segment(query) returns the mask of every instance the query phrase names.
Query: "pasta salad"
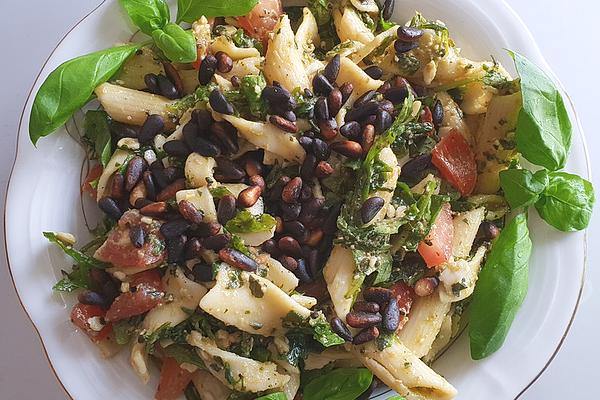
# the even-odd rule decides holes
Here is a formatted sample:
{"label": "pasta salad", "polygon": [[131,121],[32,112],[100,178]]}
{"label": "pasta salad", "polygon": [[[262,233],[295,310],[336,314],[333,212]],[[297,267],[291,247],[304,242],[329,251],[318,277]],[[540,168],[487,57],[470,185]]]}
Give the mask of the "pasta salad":
{"label": "pasta salad", "polygon": [[[528,264],[532,246],[527,225],[527,208],[532,207],[554,228],[568,232],[586,228],[595,199],[590,182],[563,171],[571,142],[571,124],[560,93],[543,71],[518,53],[510,52],[520,78],[514,79],[496,60],[474,61],[463,57],[444,22],[417,14],[403,25],[391,22],[395,0],[309,0],[305,6],[283,7],[280,0],[179,0],[175,23],[165,0],[119,0],[130,19],[149,40],[119,45],[67,61],[50,74],[38,91],[31,114],[30,133],[33,143],[57,130],[81,108],[85,113],[81,142],[87,150],[90,168],[82,186],[84,201],[94,201],[104,217],[81,248],[72,234],[46,231],[43,235],[62,249],[74,262],[53,290],[78,294],[69,318],[106,357],[127,351],[132,369],[146,384],[155,366],[161,371],[155,399],[222,400],[367,399],[381,385],[395,390],[395,399],[452,400],[457,390],[430,365],[468,325],[472,359],[485,358],[499,349],[527,292]],[[536,166],[534,171],[523,167],[523,159]]]}

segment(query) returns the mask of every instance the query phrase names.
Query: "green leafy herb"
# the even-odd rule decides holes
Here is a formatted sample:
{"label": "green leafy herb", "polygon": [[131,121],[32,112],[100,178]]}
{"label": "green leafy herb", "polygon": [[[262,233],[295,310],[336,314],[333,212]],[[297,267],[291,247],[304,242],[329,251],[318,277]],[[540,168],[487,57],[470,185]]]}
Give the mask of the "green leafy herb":
{"label": "green leafy herb", "polygon": [[404,75],[412,75],[416,73],[419,69],[421,67],[421,63],[418,58],[413,55],[409,53],[404,53],[399,55],[398,54],[398,59],[397,63]]}
{"label": "green leafy herb", "polygon": [[262,53],[263,49],[262,42],[248,36],[243,29],[238,29],[230,38],[237,47],[244,48],[255,48]]}
{"label": "green leafy herb", "polygon": [[595,200],[594,190],[590,182],[576,175],[560,172],[552,172],[548,174],[549,182],[544,191],[535,205],[538,212],[545,221],[557,229],[567,232],[585,229],[589,225]]}
{"label": "green leafy herb", "polygon": [[230,244],[231,248],[232,248],[239,251],[248,256],[253,258],[253,257],[248,248],[245,244],[242,238],[241,238],[237,235],[233,234],[232,237]]}
{"label": "green leafy herb", "polygon": [[139,49],[140,44],[130,44],[96,52],[73,59],[62,64],[49,75],[41,86],[36,95],[31,112],[29,126],[30,139],[35,145],[41,137],[49,135],[66,122],[73,113],[88,102],[97,86],[109,80],[121,67],[126,60]]}
{"label": "green leafy herb", "polygon": [[244,209],[238,212],[235,217],[228,221],[225,228],[230,232],[235,233],[242,233],[259,232],[270,231],[276,224],[275,218],[268,214],[263,214],[257,217],[253,215],[247,210]]}
{"label": "green leafy herb", "polygon": [[196,351],[193,346],[188,345],[184,344],[173,344],[163,349],[165,355],[173,358],[180,364],[184,363],[191,364],[203,369],[207,369],[206,368],[205,364]]}
{"label": "green leafy herb", "polygon": [[98,160],[104,168],[106,166],[112,156],[111,137],[108,115],[105,111],[99,111],[91,110],[86,113],[84,121],[84,137],[90,144]]}
{"label": "green leafy herb", "polygon": [[310,97],[307,97],[302,89],[296,87],[291,93],[297,105],[295,111],[296,115],[300,118],[306,118],[310,119],[309,117],[312,113],[318,97],[314,96]]}
{"label": "green leafy herb", "polygon": [[267,395],[256,398],[255,400],[287,400],[287,397],[285,393],[281,392],[275,392],[277,393],[272,393]]}
{"label": "green leafy herb", "polygon": [[439,21],[430,21],[425,18],[419,13],[417,12],[415,16],[410,22],[410,26],[421,29],[429,29],[435,31],[437,36],[438,46],[439,50],[438,51],[437,56],[441,58],[448,54],[450,47],[454,47],[454,42],[450,39],[449,35],[449,31],[445,24]]}
{"label": "green leafy herb", "polygon": [[125,345],[129,343],[136,332],[144,317],[140,315],[131,318],[118,321],[113,323],[113,333],[117,344],[121,345]]}
{"label": "green leafy herb", "polygon": [[119,1],[135,25],[142,31],[150,36],[154,30],[161,29],[170,21],[170,12],[168,6],[164,0],[119,0]]}
{"label": "green leafy herb", "polygon": [[329,7],[329,0],[308,0],[307,5],[314,16],[316,20],[318,25],[321,26],[325,25],[329,23],[331,19],[331,13]]}
{"label": "green leafy herb", "polygon": [[144,349],[147,354],[154,354],[155,348],[155,344],[164,338],[168,336],[171,331],[170,322],[166,322],[152,332],[141,335],[139,338],[144,344]]}
{"label": "green leafy herb", "polygon": [[322,312],[318,312],[314,313],[307,319],[292,311],[282,319],[283,326],[289,329],[292,329],[299,333],[311,335],[317,341],[325,347],[329,347],[343,344],[345,341],[341,337],[334,333]]}
{"label": "green leafy herb", "polygon": [[565,166],[572,139],[572,127],[562,96],[551,80],[541,69],[521,55],[514,52],[509,52],[513,58],[520,77],[521,89],[523,100],[523,107],[519,115],[516,130],[516,142],[519,150],[527,160],[537,165],[541,165],[552,171],[560,169]]}
{"label": "green leafy herb", "polygon": [[307,384],[304,389],[303,395],[304,400],[349,400],[356,399],[370,387],[374,375],[367,368],[339,368],[331,371],[314,379]]}
{"label": "green leafy herb", "polygon": [[546,170],[542,170],[535,173],[535,174],[528,170],[522,169],[510,169],[499,172],[500,182],[506,199],[512,209],[517,209],[521,207],[527,207],[536,203],[540,195],[545,189],[548,184],[548,174]]}
{"label": "green leafy herb", "polygon": [[481,272],[474,292],[470,310],[469,334],[470,338],[471,357],[476,360],[485,358],[500,348],[504,341],[517,312],[526,296],[528,283],[528,264],[532,246],[527,225],[527,218],[525,214],[519,214],[509,222],[493,245],[486,262]]}
{"label": "green leafy herb", "polygon": [[240,84],[240,92],[247,102],[249,111],[252,116],[262,119],[266,116],[268,107],[266,102],[262,97],[262,91],[266,85],[266,81],[263,75],[259,74],[260,75],[248,75],[242,78]]}
{"label": "green leafy herb", "polygon": [[216,199],[220,199],[227,195],[233,195],[233,193],[228,189],[224,186],[219,186],[217,187],[211,188],[210,191],[211,195]]}
{"label": "green leafy herb", "polygon": [[289,346],[289,350],[285,356],[285,358],[291,366],[297,366],[301,363],[299,362],[308,356],[306,338],[305,334],[292,332],[287,334],[287,337]]}
{"label": "green leafy herb", "polygon": [[88,268],[98,268],[102,269],[106,268],[106,264],[99,261],[88,255],[77,250],[70,244],[60,239],[60,238],[56,233],[50,232],[43,232],[44,237],[45,237],[51,242],[57,245],[62,249],[64,253],[71,257],[76,264]]}
{"label": "green leafy herb", "polygon": [[200,1],[196,0],[178,0],[178,6],[177,21],[180,22],[182,21],[190,23],[194,22],[202,16],[208,17],[228,17],[243,16],[249,13],[259,1],[257,0],[204,0]]}
{"label": "green leafy herb", "polygon": [[191,32],[185,30],[178,25],[173,23],[169,23],[162,29],[158,29],[152,32],[152,38],[159,49],[162,50],[165,55],[169,60],[180,63],[187,63],[196,61],[197,57],[197,49],[195,39]]}

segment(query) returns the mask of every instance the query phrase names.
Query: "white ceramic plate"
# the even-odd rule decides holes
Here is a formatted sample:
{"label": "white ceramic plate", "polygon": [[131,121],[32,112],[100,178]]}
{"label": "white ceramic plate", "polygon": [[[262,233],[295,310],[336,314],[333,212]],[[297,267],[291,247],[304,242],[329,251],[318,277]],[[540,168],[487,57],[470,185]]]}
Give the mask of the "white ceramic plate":
{"label": "white ceramic plate", "polygon": [[[5,225],[8,258],[13,279],[23,305],[40,334],[50,362],[66,391],[75,399],[151,399],[156,387],[156,378],[147,385],[142,385],[129,367],[126,353],[110,361],[103,360],[85,336],[75,331],[69,320],[69,312],[73,299],[52,292],[51,287],[60,278],[60,269],[70,266],[65,257],[42,237],[41,232],[48,230],[74,232],[83,242],[89,237],[82,216],[79,189],[84,154],[79,146],[64,129],[39,142],[38,149],[32,146],[28,133],[29,114],[35,91],[50,72],[65,60],[128,40],[132,31],[116,0],[107,0],[77,24],[59,44],[41,71],[23,112],[19,131],[17,156],[8,191]],[[467,335],[462,335],[433,367],[459,389],[459,399],[505,400],[518,398],[541,374],[555,355],[568,331],[577,307],[585,268],[585,233],[561,234],[552,230],[531,214],[530,223],[534,245],[531,265],[529,294],[502,349],[484,361],[476,362],[470,360]],[[503,48],[509,48],[522,53],[551,73],[525,24],[504,2],[496,0],[398,0],[394,20],[405,21],[418,9],[427,17],[445,20],[455,40],[466,56],[476,59],[487,59],[492,54],[507,67],[513,66]],[[572,153],[566,170],[589,177],[589,168],[583,134],[580,125],[576,123]],[[382,400],[390,395],[377,395]]]}

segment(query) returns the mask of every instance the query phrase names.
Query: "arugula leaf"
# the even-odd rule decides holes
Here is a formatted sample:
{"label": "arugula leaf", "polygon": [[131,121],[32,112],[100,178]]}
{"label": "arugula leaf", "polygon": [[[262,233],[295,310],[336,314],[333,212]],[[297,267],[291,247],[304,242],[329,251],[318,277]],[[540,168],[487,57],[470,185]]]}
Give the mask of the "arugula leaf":
{"label": "arugula leaf", "polygon": [[272,393],[267,395],[256,398],[255,400],[287,400],[287,397],[285,393],[281,392],[275,392],[277,393]]}
{"label": "arugula leaf", "polygon": [[111,135],[108,115],[105,111],[91,110],[86,113],[84,121],[84,137],[90,144],[94,150],[97,158],[103,167],[106,167],[112,155]]}
{"label": "arugula leaf", "polygon": [[88,255],[77,250],[70,244],[63,241],[58,237],[56,233],[52,232],[43,232],[43,236],[47,238],[51,242],[59,246],[63,251],[66,254],[73,259],[77,265],[88,268],[97,268],[102,269],[106,268],[106,264],[99,261]]}
{"label": "arugula leaf", "polygon": [[166,322],[160,326],[155,330],[153,332],[140,335],[139,339],[144,345],[144,349],[147,354],[154,354],[155,348],[155,344],[162,339],[168,335],[170,331],[170,322]]}
{"label": "arugula leaf", "polygon": [[500,172],[500,183],[506,199],[513,210],[522,207],[527,207],[533,205],[538,199],[540,195],[545,189],[548,184],[548,174],[546,170],[541,170],[535,173],[535,174],[528,170],[522,169],[509,169]]}
{"label": "arugula leaf", "polygon": [[233,195],[233,193],[228,189],[224,186],[220,186],[209,189],[212,196],[216,199],[220,199],[227,195]]}
{"label": "arugula leaf", "polygon": [[29,125],[30,138],[34,145],[42,137],[49,135],[66,122],[73,113],[88,102],[97,86],[109,80],[121,67],[126,60],[140,48],[141,44],[130,44],[111,48],[75,58],[62,64],[49,75],[38,90],[31,111]]}
{"label": "arugula leaf", "polygon": [[266,81],[262,73],[257,75],[248,75],[242,78],[240,84],[240,93],[246,100],[248,105],[249,113],[255,117],[262,119],[266,116],[268,107],[266,102],[262,97],[262,91],[266,86]]}
{"label": "arugula leaf", "polygon": [[339,368],[333,370],[310,381],[304,388],[303,397],[304,400],[347,400],[356,399],[369,388],[373,379],[373,375],[367,368]]}
{"label": "arugula leaf", "polygon": [[197,49],[195,39],[191,32],[185,30],[178,25],[173,23],[169,23],[163,27],[165,28],[154,30],[152,33],[152,38],[159,49],[162,50],[165,55],[169,60],[180,63],[187,63],[196,61],[197,57]]}
{"label": "arugula leaf", "polygon": [[258,0],[204,0],[200,1],[196,0],[178,0],[178,4],[177,23],[182,21],[191,23],[203,16],[208,18],[213,17],[229,17],[244,16],[250,12],[258,2]]}
{"label": "arugula leaf", "polygon": [[277,223],[275,218],[268,214],[263,214],[257,217],[253,215],[247,210],[243,209],[237,213],[235,217],[230,220],[226,223],[226,229],[232,233],[239,233],[262,232],[271,230]]}
{"label": "arugula leaf", "polygon": [[179,364],[186,363],[194,365],[202,369],[206,369],[205,363],[200,357],[195,350],[194,347],[186,344],[172,344],[163,349],[164,354],[169,357],[174,358]]}
{"label": "arugula leaf", "polygon": [[548,174],[549,182],[544,191],[535,205],[538,212],[545,221],[557,229],[566,232],[576,231],[584,229],[589,225],[595,200],[594,190],[592,184],[588,181],[576,175],[560,172],[553,172]]}
{"label": "arugula leaf", "polygon": [[507,224],[493,245],[478,280],[470,307],[470,318],[469,329],[471,356],[474,360],[482,359],[490,355],[499,349],[504,341],[517,312],[526,296],[528,284],[528,264],[531,252],[532,246],[527,225],[527,218],[525,214],[519,214]]}
{"label": "arugula leaf", "polygon": [[113,332],[116,342],[120,345],[124,345],[128,344],[143,320],[143,316],[142,315],[118,321],[113,323]]}
{"label": "arugula leaf", "polygon": [[540,68],[518,53],[509,51],[515,62],[516,68],[520,76],[521,89],[523,100],[523,107],[519,115],[516,130],[516,139],[517,147],[526,159],[534,164],[542,166],[552,171],[561,169],[565,166],[572,139],[572,126],[562,96],[551,80]]}
{"label": "arugula leaf", "polygon": [[136,26],[142,31],[150,36],[154,30],[161,29],[170,21],[170,11],[168,6],[164,0],[118,0]]}

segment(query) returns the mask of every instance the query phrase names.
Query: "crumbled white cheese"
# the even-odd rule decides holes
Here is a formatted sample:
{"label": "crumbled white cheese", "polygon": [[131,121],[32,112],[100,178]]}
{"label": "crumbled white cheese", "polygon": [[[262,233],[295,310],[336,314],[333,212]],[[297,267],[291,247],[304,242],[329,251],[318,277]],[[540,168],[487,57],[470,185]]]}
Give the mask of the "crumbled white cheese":
{"label": "crumbled white cheese", "polygon": [[101,317],[97,316],[88,319],[87,322],[88,326],[94,331],[99,332],[104,328],[105,324],[103,324],[102,319]]}

